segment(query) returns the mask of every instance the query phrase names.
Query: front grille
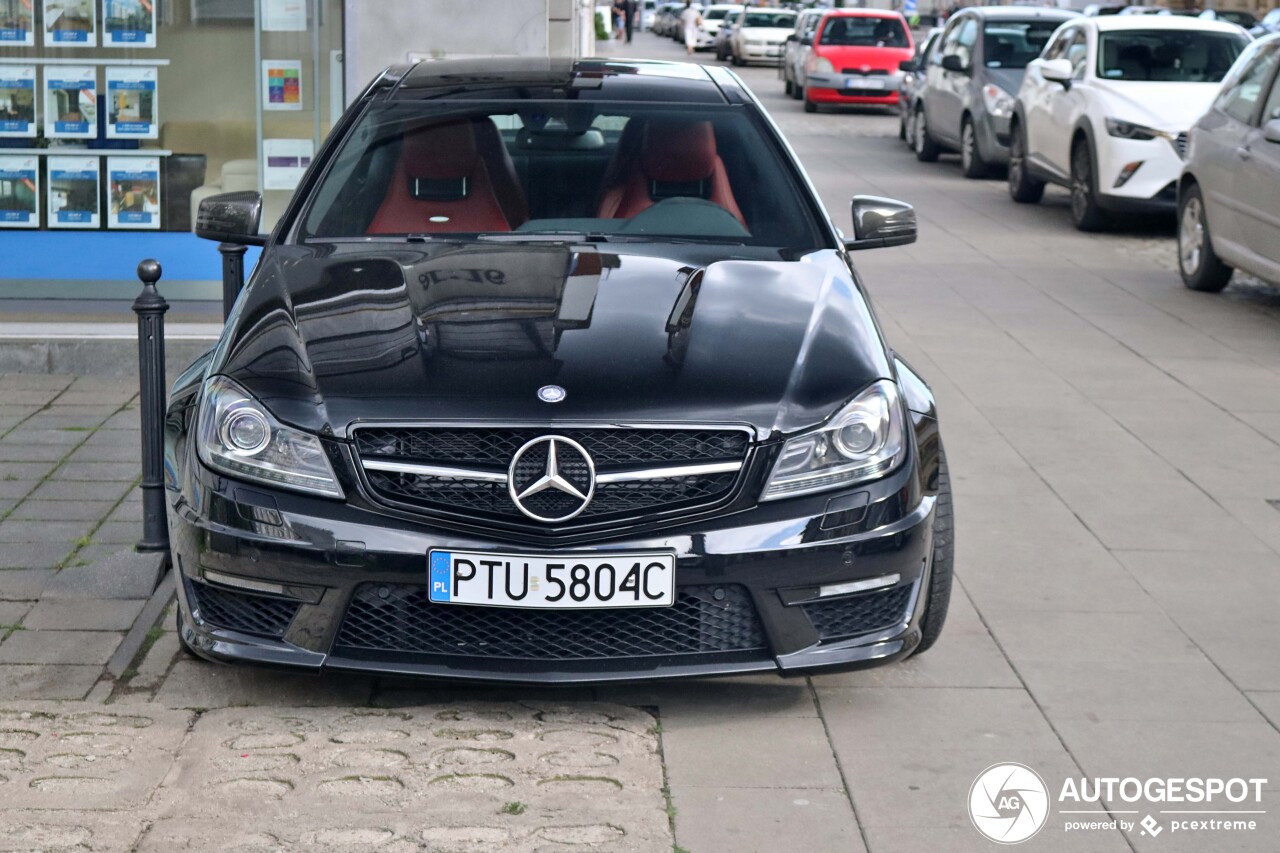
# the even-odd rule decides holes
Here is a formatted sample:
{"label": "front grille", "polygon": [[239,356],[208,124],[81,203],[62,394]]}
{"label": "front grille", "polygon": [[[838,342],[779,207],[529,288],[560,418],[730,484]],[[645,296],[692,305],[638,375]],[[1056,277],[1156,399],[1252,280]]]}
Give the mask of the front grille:
{"label": "front grille", "polygon": [[907,585],[869,593],[831,600],[804,604],[803,609],[822,640],[832,640],[852,637],[883,630],[901,623],[905,618],[913,586]]}
{"label": "front grille", "polygon": [[[551,434],[577,441],[591,455],[597,475],[712,463],[743,463],[750,447],[750,435],[742,430],[617,428],[594,429],[367,427],[355,431],[356,452],[363,461],[382,460],[471,470],[504,476],[516,452],[532,439]],[[496,521],[528,522],[511,499],[506,483],[456,476],[382,471],[366,468],[367,481],[376,497],[413,508],[442,511]],[[652,479],[597,483],[592,500],[574,521],[600,521],[660,511],[696,508],[711,505],[730,495],[740,474],[734,471]],[[560,518],[577,509],[578,501],[564,492],[548,489],[525,500],[525,507],[542,518]],[[586,489],[586,467],[565,457],[561,459],[561,472]],[[544,464],[545,457],[530,453],[520,463],[535,468]]]}
{"label": "front grille", "polygon": [[1185,160],[1187,156],[1188,142],[1188,135],[1185,131],[1178,134],[1176,138],[1172,143],[1180,159]]}
{"label": "front grille", "polygon": [[537,610],[432,604],[424,586],[364,584],[357,587],[335,643],[334,653],[358,656],[374,653],[407,653],[530,661],[562,661],[639,658],[764,650],[767,643],[748,590],[739,585],[704,585],[679,587],[675,604],[669,607],[598,610]]}
{"label": "front grille", "polygon": [[202,621],[211,625],[246,633],[278,638],[283,636],[297,612],[300,603],[272,597],[231,591],[188,580],[186,586],[190,602]]}
{"label": "front grille", "polygon": [[854,68],[844,68],[841,73],[848,75],[877,76],[886,76],[890,73],[888,70],[880,69],[863,70]]}

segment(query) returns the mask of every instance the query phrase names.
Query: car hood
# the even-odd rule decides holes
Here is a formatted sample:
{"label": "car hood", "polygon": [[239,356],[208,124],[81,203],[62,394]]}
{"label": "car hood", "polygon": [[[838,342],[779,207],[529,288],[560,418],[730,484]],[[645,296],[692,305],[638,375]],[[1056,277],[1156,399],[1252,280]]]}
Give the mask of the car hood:
{"label": "car hood", "polygon": [[[530,244],[358,244],[278,246],[267,252],[228,324],[212,369],[241,383],[284,422],[307,430],[344,437],[355,422],[379,420],[478,420],[528,423],[583,422],[748,423],[761,436],[792,433],[819,424],[868,383],[892,373],[862,292],[840,255],[830,250],[812,252],[795,261],[732,259],[692,244],[682,258],[644,254],[656,246],[640,244],[634,253]],[[565,400],[552,404],[539,400],[539,388],[554,384],[565,389]]]}
{"label": "car hood", "polygon": [[1094,85],[1106,98],[1104,109],[1108,117],[1148,126],[1160,130],[1179,132],[1189,129],[1209,108],[1220,89],[1218,83],[1180,83],[1133,81],[1126,82],[1099,80]]}

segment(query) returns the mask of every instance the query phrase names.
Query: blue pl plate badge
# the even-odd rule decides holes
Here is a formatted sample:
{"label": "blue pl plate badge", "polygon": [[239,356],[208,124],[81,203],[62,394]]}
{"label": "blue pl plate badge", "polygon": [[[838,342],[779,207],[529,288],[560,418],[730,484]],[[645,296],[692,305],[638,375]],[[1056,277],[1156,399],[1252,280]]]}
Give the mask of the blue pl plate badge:
{"label": "blue pl plate badge", "polygon": [[430,560],[430,589],[429,600],[434,601],[449,602],[451,597],[451,579],[450,554],[446,552],[432,552]]}

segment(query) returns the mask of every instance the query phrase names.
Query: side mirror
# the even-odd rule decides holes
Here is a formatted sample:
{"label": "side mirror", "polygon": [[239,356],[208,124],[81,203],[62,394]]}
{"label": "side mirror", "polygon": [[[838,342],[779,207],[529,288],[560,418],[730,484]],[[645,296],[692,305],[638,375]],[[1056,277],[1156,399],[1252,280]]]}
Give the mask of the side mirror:
{"label": "side mirror", "polygon": [[1280,119],[1274,119],[1265,123],[1262,127],[1264,138],[1267,142],[1276,143],[1280,143]]}
{"label": "side mirror", "polygon": [[845,250],[851,251],[903,245],[917,242],[917,221],[913,206],[900,201],[881,197],[858,195],[851,200],[854,240],[845,242]]}
{"label": "side mirror", "polygon": [[942,57],[941,62],[942,67],[948,71],[967,74],[969,70],[958,55],[953,54],[949,54]]}
{"label": "side mirror", "polygon": [[1061,83],[1065,86],[1069,86],[1074,70],[1070,61],[1065,59],[1053,59],[1049,60],[1036,60],[1041,76],[1048,81]]}
{"label": "side mirror", "polygon": [[899,63],[899,69],[904,72],[913,73],[919,70],[920,66],[919,60],[914,59],[909,60],[904,60]]}
{"label": "side mirror", "polygon": [[811,35],[804,35],[799,38],[800,44],[808,46],[813,44],[813,39]]}
{"label": "side mirror", "polygon": [[236,244],[261,246],[266,244],[266,236],[258,233],[261,214],[262,196],[254,191],[239,191],[214,195],[201,201],[198,208],[195,232],[201,238]]}

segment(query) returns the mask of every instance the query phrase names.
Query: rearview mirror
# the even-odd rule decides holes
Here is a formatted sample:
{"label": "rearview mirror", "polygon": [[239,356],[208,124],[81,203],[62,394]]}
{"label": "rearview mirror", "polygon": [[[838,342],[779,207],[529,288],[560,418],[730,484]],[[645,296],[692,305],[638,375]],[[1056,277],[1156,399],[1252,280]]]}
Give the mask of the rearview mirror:
{"label": "rearview mirror", "polygon": [[1048,60],[1036,60],[1041,76],[1048,81],[1061,83],[1065,86],[1069,85],[1074,70],[1070,61],[1065,59],[1052,59]]}
{"label": "rearview mirror", "polygon": [[918,70],[920,66],[918,61],[914,59],[909,60],[904,60],[899,63],[899,69],[904,72],[912,73]]}
{"label": "rearview mirror", "polygon": [[261,215],[262,199],[260,194],[254,191],[239,191],[215,195],[202,200],[198,207],[195,233],[202,238],[235,244],[261,246],[266,244],[266,236],[258,233]]}
{"label": "rearview mirror", "polygon": [[958,73],[968,73],[968,68],[958,55],[952,54],[942,56],[941,65],[945,70]]}
{"label": "rearview mirror", "polygon": [[1264,124],[1262,129],[1265,141],[1275,143],[1280,143],[1280,119],[1273,119]]}
{"label": "rearview mirror", "polygon": [[881,197],[860,195],[854,197],[851,202],[854,236],[854,240],[845,242],[845,251],[852,251],[910,244],[917,240],[917,220],[913,207],[903,202]]}

